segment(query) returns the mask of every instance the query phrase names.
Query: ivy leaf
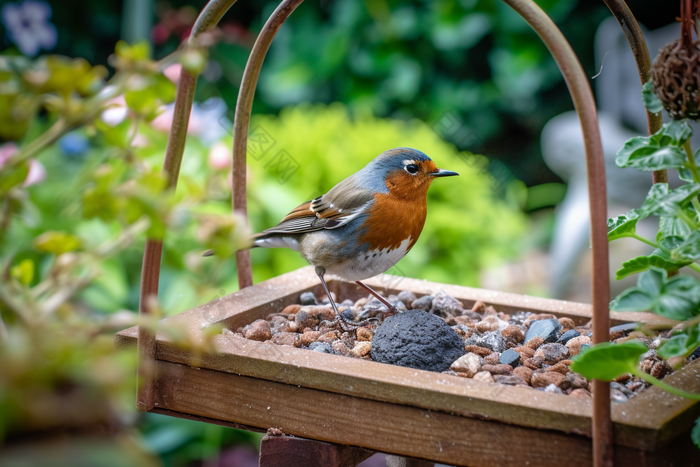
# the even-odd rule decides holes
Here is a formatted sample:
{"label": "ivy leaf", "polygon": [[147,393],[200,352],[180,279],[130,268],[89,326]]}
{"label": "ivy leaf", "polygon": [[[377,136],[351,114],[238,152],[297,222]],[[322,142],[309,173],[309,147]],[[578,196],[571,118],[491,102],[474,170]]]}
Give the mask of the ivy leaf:
{"label": "ivy leaf", "polygon": [[622,263],[622,268],[616,272],[616,279],[619,280],[630,275],[642,272],[654,267],[663,269],[667,271],[676,271],[692,262],[684,260],[678,261],[674,261],[662,251],[658,249],[648,256],[640,256]]}
{"label": "ivy leaf", "polygon": [[650,136],[640,136],[629,139],[618,153],[615,160],[616,164],[620,167],[633,167],[645,171],[659,170],[669,168],[683,168],[686,161],[686,155],[682,147],[684,143],[692,134],[692,129],[686,120],[675,120],[666,124],[656,133]]}
{"label": "ivy leaf", "polygon": [[683,356],[692,352],[700,346],[700,326],[695,326],[685,331],[673,336],[660,347],[657,354],[662,358],[666,359],[677,356]]}
{"label": "ivy leaf", "polygon": [[81,246],[82,242],[79,238],[73,235],[62,232],[52,231],[47,231],[34,239],[33,244],[34,248],[40,251],[59,255],[77,249]]}
{"label": "ivy leaf", "polygon": [[579,373],[589,379],[596,379],[604,381],[610,381],[623,374],[635,372],[640,356],[648,351],[647,346],[635,339],[620,344],[602,343],[596,345],[574,357],[571,367],[572,371]]}
{"label": "ivy leaf", "polygon": [[650,78],[642,87],[642,99],[645,106],[649,112],[653,113],[657,113],[663,110],[663,103],[654,92],[653,84]]}
{"label": "ivy leaf", "polygon": [[678,188],[669,191],[668,184],[660,183],[652,186],[643,204],[637,211],[641,217],[645,217],[649,215],[666,216],[670,216],[676,214],[692,200],[692,198],[700,194],[700,184],[694,183],[685,184]]}
{"label": "ivy leaf", "polygon": [[623,215],[608,219],[608,242],[621,238],[630,237],[636,233],[636,224],[639,219],[639,216],[635,210],[631,210],[627,215]]}

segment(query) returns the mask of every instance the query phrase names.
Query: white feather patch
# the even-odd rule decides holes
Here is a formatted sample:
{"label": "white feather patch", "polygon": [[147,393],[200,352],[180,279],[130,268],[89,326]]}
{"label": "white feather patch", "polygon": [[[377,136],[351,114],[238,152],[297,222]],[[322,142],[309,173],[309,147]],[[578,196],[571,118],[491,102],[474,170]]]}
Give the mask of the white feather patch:
{"label": "white feather patch", "polygon": [[288,248],[298,252],[302,251],[300,245],[294,238],[288,237],[270,237],[256,240],[254,244],[260,247],[269,248]]}

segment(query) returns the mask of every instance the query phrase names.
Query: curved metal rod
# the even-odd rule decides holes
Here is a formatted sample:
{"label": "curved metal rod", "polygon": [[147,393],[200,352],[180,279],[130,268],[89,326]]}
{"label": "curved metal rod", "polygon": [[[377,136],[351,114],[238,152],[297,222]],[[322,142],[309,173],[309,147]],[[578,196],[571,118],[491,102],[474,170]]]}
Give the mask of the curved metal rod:
{"label": "curved metal rod", "polygon": [[[531,0],[503,0],[521,15],[540,36],[555,59],[564,77],[580,119],[584,138],[588,179],[591,225],[591,238],[593,258],[592,294],[593,298],[593,342],[598,343],[608,341],[609,331],[609,279],[605,174],[603,153],[594,98],[589,82],[577,57],[566,39],[549,17]],[[592,428],[594,467],[612,466],[612,429],[610,414],[609,383],[594,380],[593,405],[593,424]]]}
{"label": "curved metal rod", "polygon": [[[232,172],[233,176],[232,203],[233,211],[247,218],[246,165],[247,141],[253,100],[261,68],[268,50],[277,32],[282,25],[303,0],[283,0],[271,15],[258,35],[246,65],[243,76],[236,105],[234,123]],[[239,286],[241,289],[253,285],[250,250],[236,251],[236,261]]]}
{"label": "curved metal rod", "polygon": [[[173,118],[169,134],[163,169],[169,187],[174,190],[177,184],[186,139],[188,123],[193,103],[197,77],[189,72],[183,66],[177,89]],[[145,326],[140,326],[138,338],[138,385],[136,406],[139,410],[148,411],[154,407],[154,382],[156,343],[154,334]],[[162,239],[149,239],[146,242],[143,259],[139,301],[139,313],[141,317],[151,313],[150,303],[158,294],[159,276],[162,253]],[[205,6],[195,23],[188,42],[192,43],[199,35],[215,27],[225,12],[234,4],[237,0],[212,0]]]}
{"label": "curved metal rod", "polygon": [[[634,16],[627,5],[624,0],[603,0],[619,23],[627,39],[633,54],[637,67],[642,86],[651,79],[651,67],[652,63],[649,51],[640,27]],[[661,112],[655,114],[646,109],[649,136],[660,130],[662,123],[662,116]],[[654,184],[659,183],[668,183],[667,171],[664,169],[652,172],[652,181]]]}

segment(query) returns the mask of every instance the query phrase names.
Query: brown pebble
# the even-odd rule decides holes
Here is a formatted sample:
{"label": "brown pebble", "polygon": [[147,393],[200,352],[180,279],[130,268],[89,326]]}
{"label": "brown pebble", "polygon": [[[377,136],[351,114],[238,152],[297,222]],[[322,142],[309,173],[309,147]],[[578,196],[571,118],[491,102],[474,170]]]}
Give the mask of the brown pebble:
{"label": "brown pebble", "polygon": [[350,349],[346,344],[346,343],[340,340],[339,340],[332,342],[332,347],[335,352],[340,354],[344,356],[347,356],[351,354],[351,350]]}
{"label": "brown pebble", "polygon": [[562,317],[557,320],[562,326],[562,333],[566,332],[570,330],[574,329],[575,325],[574,321],[570,318],[566,317]]}
{"label": "brown pebble", "polygon": [[585,390],[588,386],[588,379],[583,376],[575,372],[569,371],[565,376],[570,382],[573,389],[581,388]]}
{"label": "brown pebble", "polygon": [[619,382],[618,383],[624,384],[631,379],[631,375],[628,373],[623,373],[625,374],[620,375],[612,380],[615,382]]}
{"label": "brown pebble", "polygon": [[487,364],[495,365],[500,363],[500,353],[496,352],[494,352],[483,358],[484,363]]}
{"label": "brown pebble", "polygon": [[478,313],[482,313],[485,311],[486,307],[485,303],[481,301],[476,301],[472,308],[472,311]]}
{"label": "brown pebble", "polygon": [[[329,307],[322,307],[324,308],[319,308],[316,312],[316,316],[318,317],[320,321],[333,321],[335,318],[335,313],[333,309]],[[338,310],[342,312],[345,309],[342,307]]]}
{"label": "brown pebble", "polygon": [[369,328],[365,327],[359,327],[356,332],[358,342],[359,341],[372,341],[373,337],[373,333]]}
{"label": "brown pebble", "polygon": [[339,339],[339,332],[336,330],[332,331],[330,331],[325,333],[318,337],[317,341],[322,342],[331,343]]}
{"label": "brown pebble", "polygon": [[356,342],[356,343],[352,350],[352,354],[358,357],[363,357],[369,354],[371,350],[371,346],[372,346],[371,342],[363,341],[365,342]]}
{"label": "brown pebble", "polygon": [[510,320],[511,316],[503,312],[498,312],[498,314],[497,316],[502,320],[507,322]]}
{"label": "brown pebble", "polygon": [[558,318],[554,315],[549,313],[542,313],[538,314],[534,314],[527,317],[531,320],[541,320],[552,319],[556,319]]}
{"label": "brown pebble", "polygon": [[515,347],[514,350],[520,354],[521,358],[521,359],[532,358],[536,351],[528,347],[521,346],[519,347]]}
{"label": "brown pebble", "polygon": [[268,322],[264,320],[259,319],[244,328],[244,334],[245,338],[252,340],[261,341],[265,341],[269,340],[272,336],[271,328]]}
{"label": "brown pebble", "polygon": [[557,372],[562,374],[565,375],[570,372],[569,366],[562,362],[560,362],[545,369],[545,372]]}
{"label": "brown pebble", "polygon": [[669,364],[665,361],[655,362],[650,372],[650,375],[658,379],[661,379],[667,375],[673,372],[673,370]]}
{"label": "brown pebble", "polygon": [[483,313],[484,317],[490,316],[491,315],[497,315],[498,313],[493,306],[487,306]]}
{"label": "brown pebble", "polygon": [[315,328],[319,324],[319,320],[317,316],[302,309],[296,313],[295,321],[298,325],[299,329],[311,328]]}
{"label": "brown pebble", "polygon": [[556,372],[546,372],[541,370],[533,372],[531,379],[531,385],[536,388],[539,387],[546,387],[552,384],[560,388],[566,380],[566,376]]}
{"label": "brown pebble", "polygon": [[302,307],[301,305],[297,304],[291,304],[293,305],[289,305],[283,309],[281,313],[286,315],[291,314],[296,314]]}
{"label": "brown pebble", "polygon": [[474,375],[473,379],[477,381],[487,382],[487,383],[491,382],[495,382],[490,372],[486,371],[480,371]]}
{"label": "brown pebble", "polygon": [[524,334],[521,329],[517,326],[513,325],[506,326],[501,332],[502,336],[507,340],[518,343],[522,343],[524,340]]}
{"label": "brown pebble", "polygon": [[467,353],[471,352],[476,354],[482,357],[485,357],[491,354],[492,352],[491,350],[484,347],[482,347],[474,345],[469,345],[464,347]]}
{"label": "brown pebble", "polygon": [[513,371],[513,366],[506,364],[484,364],[481,370],[490,372],[493,375],[502,375],[511,374]]}
{"label": "brown pebble", "polygon": [[534,356],[538,356],[543,359],[543,362],[549,365],[554,365],[560,361],[568,358],[569,354],[567,347],[561,344],[557,343],[550,343],[540,346],[537,350]]}
{"label": "brown pebble", "polygon": [[320,336],[322,335],[321,332],[317,331],[307,331],[300,335],[300,341],[303,346],[308,346],[312,343],[317,341]]}
{"label": "brown pebble", "polygon": [[566,347],[569,351],[569,356],[572,357],[579,354],[583,345],[592,345],[591,339],[587,336],[579,336],[571,339],[567,342]]}
{"label": "brown pebble", "polygon": [[532,369],[534,370],[538,369],[542,366],[543,360],[539,357],[535,356],[535,357],[525,359],[522,361],[522,365]]}
{"label": "brown pebble", "polygon": [[513,373],[517,375],[521,378],[528,384],[530,384],[531,377],[533,373],[534,370],[530,368],[523,366],[517,366],[513,371]]}
{"label": "brown pebble", "polygon": [[483,320],[477,323],[476,324],[476,328],[479,332],[484,333],[497,330],[498,328],[498,324],[494,322]]}
{"label": "brown pebble", "polygon": [[535,350],[539,347],[544,343],[544,339],[541,337],[533,337],[535,338],[531,338],[528,342],[524,344],[524,346],[532,349]]}
{"label": "brown pebble", "polygon": [[576,388],[571,391],[570,396],[572,397],[590,400],[592,399],[592,394],[587,390],[583,388]]}
{"label": "brown pebble", "polygon": [[475,328],[476,324],[475,320],[467,316],[463,315],[454,318],[457,324],[461,324],[468,327],[473,328]]}
{"label": "brown pebble", "polygon": [[451,364],[450,369],[458,373],[459,376],[471,378],[480,371],[482,365],[481,362],[481,357],[473,353],[467,353]]}
{"label": "brown pebble", "polygon": [[281,332],[274,335],[270,340],[273,343],[279,345],[284,345],[296,347],[300,347],[301,345],[300,335],[298,333],[286,332]]}
{"label": "brown pebble", "polygon": [[528,386],[528,383],[524,379],[519,376],[515,374],[493,374],[492,377],[497,383],[513,386]]}

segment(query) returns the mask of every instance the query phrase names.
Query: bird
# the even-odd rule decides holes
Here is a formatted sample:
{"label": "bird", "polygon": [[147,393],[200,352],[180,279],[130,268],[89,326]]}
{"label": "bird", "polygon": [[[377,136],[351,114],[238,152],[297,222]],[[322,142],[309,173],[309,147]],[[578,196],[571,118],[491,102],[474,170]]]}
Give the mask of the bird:
{"label": "bird", "polygon": [[288,248],[296,251],[313,266],[334,311],[336,321],[349,321],[339,313],[324,278],[327,273],[344,280],[354,282],[368,291],[387,307],[390,314],[397,313],[396,309],[383,297],[361,281],[383,273],[390,269],[410,251],[421,234],[427,216],[427,191],[433,180],[443,177],[458,176],[457,172],[441,169],[423,152],[406,146],[387,150],[375,158],[362,169],[340,182],[326,193],[296,207],[275,226],[253,235],[251,248]]}

